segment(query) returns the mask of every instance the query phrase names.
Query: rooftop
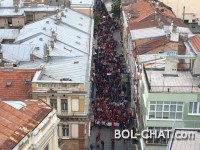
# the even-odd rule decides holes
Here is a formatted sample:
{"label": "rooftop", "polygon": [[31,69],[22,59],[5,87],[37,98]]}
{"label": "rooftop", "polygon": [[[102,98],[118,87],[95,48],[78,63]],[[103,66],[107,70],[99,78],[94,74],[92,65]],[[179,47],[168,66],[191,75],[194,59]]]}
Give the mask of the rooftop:
{"label": "rooftop", "polygon": [[162,29],[156,27],[152,27],[152,28],[139,29],[135,30],[131,30],[131,34],[132,40],[144,39],[147,38],[160,37],[166,35],[165,31]]}
{"label": "rooftop", "polygon": [[160,47],[160,51],[166,48],[164,47],[167,43],[171,42],[166,38],[168,37],[162,36],[164,37],[154,38],[150,39],[149,41],[139,45],[137,44],[137,40],[136,42],[136,46],[137,54],[141,55],[142,54],[152,51],[155,49]]}
{"label": "rooftop", "polygon": [[14,8],[0,8],[0,16],[4,17],[8,16],[6,17],[13,16],[24,16],[24,10],[22,9],[18,9],[18,10],[16,13]]}
{"label": "rooftop", "polygon": [[30,84],[34,76],[36,71],[33,69],[5,69],[1,68],[0,71],[1,76],[0,79],[0,98],[3,99],[15,99],[13,100],[20,99],[24,99],[31,98],[30,92],[32,87],[31,84]]}
{"label": "rooftop", "polygon": [[18,68],[22,69],[25,68],[29,68],[38,69],[42,71],[38,71],[38,75],[36,75],[33,82],[36,80],[39,81],[44,82],[48,81],[53,82],[59,82],[64,78],[68,78],[72,80],[71,82],[74,83],[84,83],[86,82],[87,64],[87,57],[74,57],[70,58],[60,57],[53,57],[47,62],[45,62],[41,60],[37,60],[33,62],[21,62]]}
{"label": "rooftop", "polygon": [[200,88],[198,87],[200,84],[200,79],[197,77],[193,77],[190,71],[177,71],[177,76],[164,76],[165,72],[166,71],[162,70],[146,69],[146,73],[147,75],[150,88],[150,91],[153,92],[168,92],[169,89],[169,92],[173,92],[177,93],[182,92],[200,92]]}
{"label": "rooftop", "polygon": [[193,46],[197,52],[200,52],[200,35],[196,35],[192,37],[189,39],[190,42]]}
{"label": "rooftop", "polygon": [[188,24],[188,26],[194,35],[195,34],[200,34],[200,26],[197,24]]}
{"label": "rooftop", "polygon": [[138,22],[142,20],[147,17],[153,13],[154,13],[154,9],[149,2],[141,0],[137,2],[129,5],[130,6],[125,6],[124,9],[126,15],[131,14],[133,14],[135,17],[136,15],[136,17],[129,19],[129,23]]}
{"label": "rooftop", "polygon": [[194,150],[199,150],[200,148],[200,143],[199,138],[200,140],[200,134],[199,130],[194,130],[190,129],[192,130],[182,129],[183,130],[179,129],[181,130],[175,130],[175,133],[173,134],[184,134],[182,133],[186,134],[184,133],[188,134],[186,133],[193,135],[191,134],[192,132],[195,136],[195,138],[191,136],[190,139],[182,140],[184,139],[179,140],[175,138],[173,138],[173,140],[170,146],[167,150],[191,150],[189,149]]}
{"label": "rooftop", "polygon": [[19,29],[0,29],[0,39],[16,39],[19,33]]}
{"label": "rooftop", "polygon": [[170,7],[169,7],[163,3],[157,2],[154,1],[150,2],[143,0],[138,0],[140,1],[129,3],[129,5],[128,6],[124,6],[123,9],[126,15],[129,24],[132,24],[136,22],[140,22],[140,21],[144,20],[150,16],[156,14],[162,14],[163,16],[167,16],[173,18],[175,18],[175,16],[173,12]]}
{"label": "rooftop", "polygon": [[60,12],[55,15],[48,17],[26,25],[21,29],[14,43],[15,44],[1,44],[3,55],[3,61],[16,64],[18,69],[34,69],[40,70],[35,74],[34,78],[34,82],[58,82],[60,83],[63,78],[69,78],[71,83],[84,83],[88,82],[88,62],[91,56],[91,37],[93,36],[91,32],[92,30],[92,18],[91,18],[73,10],[66,8],[65,10]]}
{"label": "rooftop", "polygon": [[0,113],[0,128],[0,149],[13,149],[29,132],[34,130],[44,119],[52,110],[50,106],[49,106],[45,103],[39,100],[25,100],[21,101],[0,101],[0,108],[1,106]]}

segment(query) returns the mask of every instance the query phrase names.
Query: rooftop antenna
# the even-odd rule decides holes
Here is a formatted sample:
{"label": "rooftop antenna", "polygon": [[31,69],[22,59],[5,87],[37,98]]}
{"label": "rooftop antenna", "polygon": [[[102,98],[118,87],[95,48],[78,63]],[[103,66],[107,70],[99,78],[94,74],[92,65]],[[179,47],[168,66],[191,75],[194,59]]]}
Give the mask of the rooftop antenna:
{"label": "rooftop antenna", "polygon": [[183,20],[184,22],[185,14],[185,6],[183,6]]}

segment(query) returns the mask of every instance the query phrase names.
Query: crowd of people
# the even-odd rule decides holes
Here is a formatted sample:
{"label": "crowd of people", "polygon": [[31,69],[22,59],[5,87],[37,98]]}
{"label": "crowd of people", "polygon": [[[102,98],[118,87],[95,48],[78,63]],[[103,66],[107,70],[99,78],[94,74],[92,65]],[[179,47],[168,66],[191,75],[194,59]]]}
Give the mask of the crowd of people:
{"label": "crowd of people", "polygon": [[114,32],[119,29],[119,19],[111,18],[104,7],[96,8],[96,13],[100,15],[100,23],[94,31],[94,37],[97,41],[97,46],[95,49],[95,53],[94,58],[95,68],[94,72],[93,77],[96,87],[96,100],[92,101],[90,105],[93,111],[94,117],[94,124],[98,124],[101,128],[102,125],[109,126],[118,126],[122,128],[127,128],[130,124],[131,119],[133,119],[132,115],[130,111],[128,111],[128,102],[121,85],[121,73],[124,73],[123,67],[121,59],[123,56],[117,52],[117,48],[121,43],[115,40],[113,36]]}

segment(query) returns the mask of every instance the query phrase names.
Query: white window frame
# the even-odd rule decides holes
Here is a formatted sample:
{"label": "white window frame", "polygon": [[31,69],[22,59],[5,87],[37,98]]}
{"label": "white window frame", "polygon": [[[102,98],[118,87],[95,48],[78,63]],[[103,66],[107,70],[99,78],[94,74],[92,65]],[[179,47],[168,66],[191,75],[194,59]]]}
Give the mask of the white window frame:
{"label": "white window frame", "polygon": [[[172,128],[170,127],[147,127],[148,131],[149,129],[152,130],[159,130],[157,131],[162,130],[172,130]],[[155,139],[153,136],[153,143],[148,143],[148,139],[146,140],[146,144],[153,145],[167,145],[169,140],[170,139],[166,140],[166,144],[161,143],[161,139],[157,139],[159,140],[159,143],[155,143]]]}
{"label": "white window frame", "polygon": [[[68,111],[68,107],[69,103],[68,105],[68,99],[66,98],[62,99],[64,98],[61,98],[61,111],[63,112],[67,112]],[[62,107],[62,101],[66,101],[67,102],[67,106],[64,106],[67,108],[63,110]]]}
{"label": "white window frame", "polygon": [[[148,120],[179,120],[183,120],[184,107],[184,103],[182,102],[165,101],[164,101],[150,101],[148,111]],[[176,105],[176,110],[174,111],[170,111],[170,108],[173,106],[171,105]],[[162,105],[162,109],[161,111],[157,111],[156,108],[157,110],[157,105]],[[149,114],[154,112],[155,114],[155,118],[150,118]],[[156,118],[156,113],[161,113],[161,118]],[[163,113],[168,113],[168,118],[163,118]],[[175,118],[170,118],[170,113],[175,113]],[[179,118],[177,119],[177,115],[178,113],[182,113],[181,119]],[[149,109],[151,108],[150,107],[154,105],[155,107],[154,111]],[[166,112],[164,109],[165,106],[169,106],[169,108]],[[178,106],[182,106],[182,110],[180,111],[178,110]],[[155,104],[151,104],[151,102],[155,102]],[[183,104],[180,104],[181,103]]]}
{"label": "white window frame", "polygon": [[[50,98],[49,102],[50,100],[50,106],[55,109],[57,110],[58,109],[57,104],[58,102],[56,98]],[[56,106],[55,104],[56,108],[54,108],[51,104],[51,100],[55,100],[56,102]]]}
{"label": "white window frame", "polygon": [[[188,115],[200,115],[200,107],[199,109],[200,105],[200,102],[189,102],[188,111]],[[194,103],[197,103],[197,112],[195,114],[194,111]],[[190,103],[192,103],[192,113],[190,113]]]}
{"label": "white window frame", "polygon": [[[62,126],[62,138],[65,139],[69,139],[70,137],[70,125],[68,124],[62,124],[61,128]],[[68,136],[64,136],[63,131],[63,126],[68,126],[69,131],[69,135]]]}

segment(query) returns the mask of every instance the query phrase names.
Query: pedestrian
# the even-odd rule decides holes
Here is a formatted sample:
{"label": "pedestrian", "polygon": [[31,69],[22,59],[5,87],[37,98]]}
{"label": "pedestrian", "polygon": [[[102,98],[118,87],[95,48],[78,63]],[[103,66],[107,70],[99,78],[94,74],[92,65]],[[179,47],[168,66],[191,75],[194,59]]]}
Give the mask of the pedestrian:
{"label": "pedestrian", "polygon": [[90,145],[90,150],[93,150],[93,144]]}
{"label": "pedestrian", "polygon": [[114,138],[112,138],[111,141],[111,149],[114,150],[115,144]]}
{"label": "pedestrian", "polygon": [[104,150],[104,142],[105,141],[101,140],[101,144],[102,150]]}

